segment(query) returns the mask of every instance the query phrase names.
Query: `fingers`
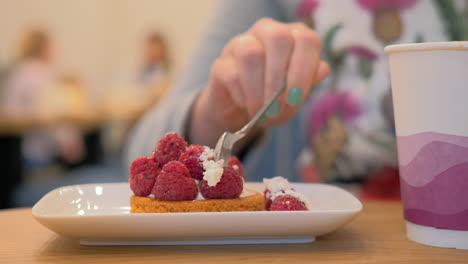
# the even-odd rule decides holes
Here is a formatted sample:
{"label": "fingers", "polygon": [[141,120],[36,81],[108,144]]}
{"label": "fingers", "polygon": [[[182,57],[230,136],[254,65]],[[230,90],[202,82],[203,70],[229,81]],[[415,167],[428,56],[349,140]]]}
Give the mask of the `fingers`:
{"label": "fingers", "polygon": [[283,83],[286,75],[289,62],[294,46],[293,37],[290,30],[288,29],[287,25],[279,23],[270,19],[262,19],[252,28],[251,33],[257,37],[261,42],[265,50],[265,63],[264,86],[264,102],[266,102]]}
{"label": "fingers", "polygon": [[239,109],[245,107],[245,96],[241,87],[239,78],[239,74],[236,63],[232,57],[227,56],[219,58],[215,61],[213,65],[211,70],[211,74],[210,87],[212,87],[213,91],[214,98],[211,98],[211,100],[232,100]]}
{"label": "fingers", "polygon": [[325,79],[328,75],[330,71],[330,67],[328,63],[324,61],[320,61],[320,62],[316,75],[315,81],[313,85],[312,86],[317,84]]}
{"label": "fingers", "polygon": [[265,53],[263,46],[260,41],[253,36],[248,34],[246,34],[239,37],[233,50],[233,55],[237,65],[240,83],[242,90],[249,115],[252,116],[262,107],[264,99],[264,84]]}
{"label": "fingers", "polygon": [[213,64],[210,82],[214,95],[211,100],[218,100],[219,112],[230,106],[230,101],[242,114],[244,118],[252,117],[273,94],[278,89],[287,81],[287,91],[267,110],[268,124],[277,124],[285,122],[291,118],[310,94],[312,87],[325,78],[330,70],[328,64],[320,60],[321,44],[320,36],[302,24],[283,24],[270,19],[261,19],[250,30],[238,36],[229,42],[224,49],[221,57]]}
{"label": "fingers", "polygon": [[[287,75],[287,82],[286,101],[289,106],[296,107],[303,103],[303,102],[309,93],[317,77],[317,73],[320,63],[321,40],[317,33],[309,29],[301,23],[290,24],[293,39],[294,41],[294,46],[289,63]],[[321,77],[323,77],[324,73],[320,72]]]}
{"label": "fingers", "polygon": [[208,92],[200,94],[200,100],[205,107],[202,107],[204,115],[209,117],[215,123],[225,131],[235,132],[248,122],[249,118],[249,115],[246,110],[247,109],[245,96],[241,87],[238,68],[234,59],[229,56],[224,56],[215,61],[212,67],[211,76],[208,87]]}

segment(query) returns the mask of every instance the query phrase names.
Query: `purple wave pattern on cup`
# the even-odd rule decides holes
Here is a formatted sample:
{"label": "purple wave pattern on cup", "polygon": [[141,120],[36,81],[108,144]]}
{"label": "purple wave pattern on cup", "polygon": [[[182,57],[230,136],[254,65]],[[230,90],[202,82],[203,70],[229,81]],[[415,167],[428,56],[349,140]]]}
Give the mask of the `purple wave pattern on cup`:
{"label": "purple wave pattern on cup", "polygon": [[433,141],[422,147],[411,162],[406,165],[400,165],[400,172],[406,181],[413,186],[423,186],[434,180],[435,177],[445,171],[457,165],[468,161],[468,147],[464,147],[449,143],[438,141]]}
{"label": "purple wave pattern on cup", "polygon": [[468,137],[454,136],[431,132],[426,132],[398,138],[398,144],[399,154],[407,150],[412,154],[407,163],[400,163],[401,187],[404,209],[404,214],[406,219],[417,224],[453,230],[468,230]]}
{"label": "purple wave pattern on cup", "polygon": [[429,143],[436,141],[451,143],[463,147],[468,147],[468,137],[463,136],[451,135],[442,133],[434,132],[424,132],[406,136],[398,136],[397,140],[398,144],[398,153],[400,165],[407,165],[416,155],[420,150],[423,147]]}

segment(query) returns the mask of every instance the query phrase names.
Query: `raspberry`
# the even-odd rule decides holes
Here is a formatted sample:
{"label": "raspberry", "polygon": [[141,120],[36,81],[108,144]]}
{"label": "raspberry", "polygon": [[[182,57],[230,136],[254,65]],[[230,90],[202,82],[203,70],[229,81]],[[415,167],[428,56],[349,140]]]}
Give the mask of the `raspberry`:
{"label": "raspberry", "polygon": [[281,195],[272,201],[270,209],[272,211],[293,211],[304,210],[308,210],[305,204],[301,201],[295,197],[291,195]]}
{"label": "raspberry", "polygon": [[[265,210],[269,211],[271,207],[272,199],[272,195],[270,191],[271,190],[266,189],[264,190],[265,206]],[[285,193],[285,191],[280,191],[276,193]],[[289,189],[292,191],[295,191],[295,189],[293,188]]]}
{"label": "raspberry", "polygon": [[157,200],[168,201],[178,201],[193,200],[197,197],[198,193],[197,183],[192,179],[188,170],[183,164],[177,161],[171,161],[164,166],[160,174],[156,180],[152,193]]}
{"label": "raspberry", "polygon": [[214,186],[209,186],[207,181],[203,179],[200,184],[200,191],[203,196],[207,199],[230,199],[239,197],[243,189],[243,181],[237,172],[237,171],[230,167],[223,167],[223,174],[219,182]]}
{"label": "raspberry", "polygon": [[265,208],[266,210],[270,210],[271,202],[272,204],[271,196],[272,196],[279,193],[284,193],[289,190],[295,191],[293,189],[288,180],[280,176],[279,176],[268,179],[263,179],[266,188],[264,191],[265,203],[266,207]]}
{"label": "raspberry", "polygon": [[228,165],[237,171],[239,175],[240,176],[245,179],[244,170],[242,165],[238,158],[234,156],[233,155],[229,161]]}
{"label": "raspberry", "polygon": [[203,176],[204,169],[200,160],[200,156],[204,151],[204,150],[203,146],[199,145],[190,145],[185,152],[180,155],[179,161],[185,165],[189,171],[191,175],[191,177],[198,180],[202,180]]}
{"label": "raspberry", "polygon": [[155,148],[153,155],[160,163],[163,167],[167,162],[178,160],[180,156],[186,149],[187,143],[181,136],[176,133],[171,132],[166,134],[160,139]]}
{"label": "raspberry", "polygon": [[139,157],[133,161],[130,167],[130,176],[129,181],[131,189],[135,195],[140,196],[146,197],[150,194],[156,180],[161,170],[159,165],[153,157]]}
{"label": "raspberry", "polygon": [[269,190],[267,189],[264,190],[265,206],[265,210],[269,211],[271,206],[272,201],[271,198],[271,194]]}

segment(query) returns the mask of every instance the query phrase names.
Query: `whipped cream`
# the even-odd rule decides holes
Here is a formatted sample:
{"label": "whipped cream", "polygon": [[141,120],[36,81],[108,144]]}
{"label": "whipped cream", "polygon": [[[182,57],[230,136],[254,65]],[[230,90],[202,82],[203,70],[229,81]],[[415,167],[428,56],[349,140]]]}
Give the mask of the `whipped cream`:
{"label": "whipped cream", "polygon": [[[270,179],[268,179],[264,178],[263,181],[265,185],[265,188],[270,191],[270,195],[283,191],[292,189],[292,187],[288,180],[280,176],[278,176]],[[269,198],[271,197],[266,197]]]}
{"label": "whipped cream", "polygon": [[203,179],[207,181],[207,184],[211,187],[216,186],[216,184],[220,181],[224,171],[223,169],[223,165],[224,161],[222,159],[217,161],[213,161],[214,155],[214,150],[209,148],[205,146],[204,149],[203,153],[201,154],[199,158],[202,163],[202,165],[204,169],[203,175]]}
{"label": "whipped cream", "polygon": [[311,206],[311,204],[310,202],[305,195],[296,191],[289,189],[290,190],[286,190],[274,193],[273,195],[272,193],[271,199],[272,201],[281,196],[288,195],[295,197],[295,198],[304,203],[307,209],[310,210]]}

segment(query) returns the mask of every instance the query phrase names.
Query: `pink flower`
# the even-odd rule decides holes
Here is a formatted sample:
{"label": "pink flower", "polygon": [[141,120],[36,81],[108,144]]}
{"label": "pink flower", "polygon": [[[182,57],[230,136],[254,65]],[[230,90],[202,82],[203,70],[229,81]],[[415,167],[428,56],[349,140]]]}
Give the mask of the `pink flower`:
{"label": "pink flower", "polygon": [[382,10],[391,9],[404,10],[413,6],[418,0],[357,0],[360,6],[369,11],[373,13],[376,13]]}
{"label": "pink flower", "polygon": [[312,103],[309,113],[309,119],[308,130],[311,138],[315,137],[327,122],[330,117],[335,114],[339,116],[342,120],[348,123],[353,120],[361,114],[361,108],[358,101],[351,93],[344,91],[338,91],[336,92],[327,92],[320,97]]}
{"label": "pink flower", "polygon": [[298,17],[301,19],[314,13],[314,11],[318,8],[319,4],[318,0],[302,0],[298,6],[296,12]]}
{"label": "pink flower", "polygon": [[369,61],[373,61],[377,59],[378,55],[373,51],[364,46],[360,45],[352,45],[354,46],[350,46],[347,50],[349,54],[354,55],[358,57]]}

